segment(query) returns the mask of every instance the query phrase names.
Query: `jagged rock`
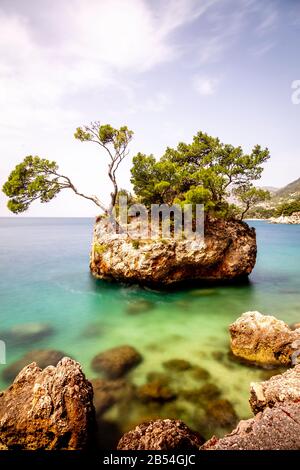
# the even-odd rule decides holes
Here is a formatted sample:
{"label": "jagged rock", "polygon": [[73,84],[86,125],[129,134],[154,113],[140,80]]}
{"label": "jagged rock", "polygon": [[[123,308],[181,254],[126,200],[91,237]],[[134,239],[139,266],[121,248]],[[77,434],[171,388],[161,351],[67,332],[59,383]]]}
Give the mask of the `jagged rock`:
{"label": "jagged rock", "polygon": [[252,384],[251,389],[250,404],[254,412],[257,413],[255,417],[245,421],[241,421],[236,428],[228,435],[218,440],[214,435],[202,448],[202,450],[300,450],[300,365],[280,375],[275,376],[265,382],[258,384]]}
{"label": "jagged rock", "polygon": [[299,365],[292,369],[291,369],[280,375],[274,376],[267,381],[259,383],[251,383],[250,396],[250,403],[252,410],[256,413],[262,411],[267,407],[272,407],[277,403],[284,403],[288,401],[300,402],[300,365]]}
{"label": "jagged rock", "polygon": [[11,386],[5,391],[0,394],[0,448],[5,449],[43,450],[78,449],[86,448],[89,442],[90,433],[94,425],[93,391],[91,385],[86,379],[79,364],[70,358],[64,358],[55,366],[49,366],[42,371],[35,363],[30,364],[21,371]]}
{"label": "jagged rock", "polygon": [[19,372],[27,365],[34,362],[42,369],[50,365],[56,366],[61,359],[67,355],[63,352],[54,350],[40,349],[42,350],[34,350],[30,351],[20,358],[8,366],[3,370],[2,375],[3,379],[8,382],[12,382]]}
{"label": "jagged rock", "polygon": [[253,418],[245,421],[241,421],[236,429],[230,434],[218,440],[215,436],[206,443],[201,450],[300,450],[300,407],[299,403],[288,403],[286,404],[277,404],[272,408],[266,408],[263,413],[259,413]]}
{"label": "jagged rock", "polygon": [[277,366],[281,364],[290,365],[292,361],[292,356],[300,347],[300,329],[292,331],[284,322],[271,316],[265,316],[258,312],[246,312],[230,326],[231,344],[231,349],[234,356],[255,364],[265,366]]}
{"label": "jagged rock", "polygon": [[166,451],[171,450],[198,450],[203,442],[203,438],[197,433],[188,428],[182,421],[178,420],[163,419],[140,424],[133,430],[126,433],[121,439],[118,444],[118,450],[162,450]]}
{"label": "jagged rock", "polygon": [[191,239],[174,240],[173,238],[155,239],[147,238],[139,240],[132,240],[126,233],[116,234],[109,232],[107,220],[102,218],[95,223],[93,247],[91,255],[90,270],[96,278],[162,286],[190,280],[215,281],[232,280],[248,276],[254,267],[256,259],[256,240],[255,229],[249,227],[246,223],[238,221],[227,221],[219,219],[206,218],[204,240],[199,241]]}
{"label": "jagged rock", "polygon": [[268,219],[269,222],[275,224],[300,224],[300,212],[295,212],[289,216],[285,216],[283,215],[279,217],[272,217]]}
{"label": "jagged rock", "polygon": [[136,366],[142,361],[142,357],[138,351],[134,348],[130,346],[124,345],[107,350],[95,356],[92,361],[92,369],[96,372],[105,374],[106,378],[113,379],[119,378],[126,374],[129,370]]}

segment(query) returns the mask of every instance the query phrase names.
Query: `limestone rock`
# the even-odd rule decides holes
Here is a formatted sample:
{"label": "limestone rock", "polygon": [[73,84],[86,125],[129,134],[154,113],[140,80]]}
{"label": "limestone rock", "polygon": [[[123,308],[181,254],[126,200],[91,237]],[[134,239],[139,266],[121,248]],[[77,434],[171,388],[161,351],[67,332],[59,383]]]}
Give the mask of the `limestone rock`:
{"label": "limestone rock", "polygon": [[290,365],[292,361],[292,356],[300,347],[300,329],[292,331],[284,322],[271,316],[265,316],[258,312],[246,312],[230,326],[231,344],[232,353],[237,357],[249,362],[259,365],[268,366],[278,366],[279,364]]}
{"label": "limestone rock", "polygon": [[285,216],[283,215],[279,217],[273,217],[267,220],[271,223],[278,224],[300,224],[300,212],[295,212],[289,216]]}
{"label": "limestone rock", "polygon": [[110,233],[108,229],[108,222],[103,218],[97,221],[94,230],[94,238],[90,264],[92,273],[96,278],[162,286],[191,280],[210,281],[216,281],[233,280],[246,277],[251,273],[256,261],[256,240],[255,229],[251,228],[244,222],[207,218],[205,225],[205,236],[203,240],[186,239],[178,240],[167,238],[132,240],[126,233],[116,234]]}
{"label": "limestone rock", "polygon": [[0,448],[5,449],[36,450],[85,449],[89,442],[90,433],[94,424],[93,390],[91,385],[86,379],[79,364],[70,358],[64,358],[55,366],[49,366],[42,371],[35,363],[30,364],[21,371],[11,386],[5,391],[0,394]]}
{"label": "limestone rock", "polygon": [[182,421],[166,419],[162,420],[159,420],[143,423],[137,426],[135,429],[128,432],[120,439],[118,446],[118,450],[162,450],[166,451],[173,450],[198,450],[203,442],[203,438],[197,433],[188,428]]}
{"label": "limestone rock", "polygon": [[126,374],[129,370],[138,365],[141,361],[142,357],[136,349],[130,346],[124,345],[107,350],[95,356],[92,361],[92,369],[96,372],[100,373],[104,373],[107,378],[111,379],[115,379],[121,377]]}
{"label": "limestone rock", "polygon": [[8,382],[12,382],[19,372],[27,365],[34,362],[42,369],[50,365],[56,366],[61,359],[67,355],[61,351],[53,350],[42,349],[40,350],[34,350],[30,351],[20,358],[8,366],[3,370],[2,375],[3,379]]}
{"label": "limestone rock", "polygon": [[202,448],[202,450],[300,450],[300,407],[299,403],[288,402],[283,404],[278,403],[272,408],[266,408],[262,413],[258,413],[254,418],[245,421],[241,421],[236,429],[230,434],[219,440],[215,437],[209,440]]}
{"label": "limestone rock", "polygon": [[267,381],[259,383],[252,383],[250,393],[250,405],[255,413],[262,411],[267,407],[272,407],[277,403],[284,403],[288,401],[300,402],[300,364],[292,369],[290,369],[283,374],[274,376]]}

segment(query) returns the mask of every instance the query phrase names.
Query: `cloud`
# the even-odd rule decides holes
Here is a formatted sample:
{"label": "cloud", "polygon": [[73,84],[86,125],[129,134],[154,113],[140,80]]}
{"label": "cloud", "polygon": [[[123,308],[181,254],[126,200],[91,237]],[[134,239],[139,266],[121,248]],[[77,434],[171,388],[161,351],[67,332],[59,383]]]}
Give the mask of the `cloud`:
{"label": "cloud", "polygon": [[193,83],[195,91],[202,96],[209,96],[214,95],[217,91],[217,90],[219,83],[219,79],[206,77],[196,76],[198,77],[194,77]]}

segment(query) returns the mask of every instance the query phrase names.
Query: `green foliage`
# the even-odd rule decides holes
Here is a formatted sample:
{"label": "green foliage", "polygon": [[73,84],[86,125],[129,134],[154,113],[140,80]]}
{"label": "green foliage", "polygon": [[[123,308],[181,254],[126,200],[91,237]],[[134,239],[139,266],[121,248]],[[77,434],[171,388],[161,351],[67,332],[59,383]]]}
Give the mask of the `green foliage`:
{"label": "green foliage", "polygon": [[189,203],[201,203],[205,205],[205,209],[222,217],[231,217],[237,210],[226,202],[229,189],[247,187],[254,181],[260,179],[263,169],[263,165],[269,158],[269,149],[261,149],[260,145],[255,146],[250,154],[244,154],[241,148],[221,143],[218,138],[214,138],[202,132],[198,132],[191,144],[179,143],[176,149],[168,148],[158,162],[153,155],[137,154],[133,159],[132,175],[131,180],[135,193],[144,204],[148,206],[153,203],[164,203],[171,204],[175,202],[184,204]]}
{"label": "green foliage", "polygon": [[283,203],[278,206],[275,211],[274,216],[276,217],[283,216],[289,216],[293,214],[295,212],[300,212],[300,199],[296,199],[296,200],[288,202]]}
{"label": "green foliage", "polygon": [[133,131],[129,130],[127,126],[123,126],[118,129],[114,128],[109,124],[101,125],[97,122],[90,124],[90,126],[78,127],[74,133],[74,137],[82,142],[86,141],[90,141],[100,143],[104,147],[105,147],[111,144],[115,151],[120,152],[127,146],[133,135]]}
{"label": "green foliage", "polygon": [[10,198],[7,205],[10,210],[15,213],[20,213],[26,211],[31,203],[35,200],[39,199],[43,203],[49,202],[60,192],[61,188],[57,175],[58,167],[55,162],[40,158],[37,156],[27,156],[22,163],[18,164],[9,176],[2,189],[6,196]]}
{"label": "green foliage", "polygon": [[235,189],[235,195],[242,204],[243,208],[241,211],[241,218],[245,218],[244,217],[251,207],[261,202],[268,201],[271,197],[270,192],[262,189],[256,188],[249,184],[247,185],[243,185]]}

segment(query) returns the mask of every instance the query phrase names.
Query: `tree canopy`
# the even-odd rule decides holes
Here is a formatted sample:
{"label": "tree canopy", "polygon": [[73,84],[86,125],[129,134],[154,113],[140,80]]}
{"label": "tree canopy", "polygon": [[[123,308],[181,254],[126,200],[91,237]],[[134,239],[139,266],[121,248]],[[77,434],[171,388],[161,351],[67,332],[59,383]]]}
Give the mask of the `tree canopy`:
{"label": "tree canopy", "polygon": [[113,185],[110,206],[107,208],[97,196],[90,196],[79,192],[68,176],[61,174],[57,163],[37,156],[28,156],[12,171],[3,187],[3,191],[9,198],[7,206],[13,213],[20,213],[26,211],[32,202],[39,200],[43,203],[50,201],[58,195],[61,190],[66,189],[70,189],[77,195],[91,201],[107,213],[111,211],[115,204],[118,191],[118,187],[116,179],[116,172],[120,164],[128,154],[128,145],[132,138],[133,134],[125,125],[117,129],[108,124],[102,125],[98,122],[94,122],[87,126],[77,128],[74,137],[82,142],[87,141],[97,143],[101,148],[105,149],[109,157],[108,171],[108,175]]}
{"label": "tree canopy", "polygon": [[[168,148],[160,159],[156,160],[153,155],[146,155],[139,152],[133,159],[132,175],[131,180],[134,192],[144,204],[148,206],[153,203],[203,203],[206,209],[217,215],[226,216],[231,213],[232,207],[227,201],[230,192],[239,190],[240,198],[243,191],[254,199],[255,188],[253,182],[259,179],[263,171],[263,165],[269,158],[269,150],[256,145],[249,154],[245,154],[241,148],[222,143],[219,139],[199,131],[194,137],[192,143],[188,144],[182,142],[175,148]],[[256,192],[256,199],[268,197],[261,192]]]}

